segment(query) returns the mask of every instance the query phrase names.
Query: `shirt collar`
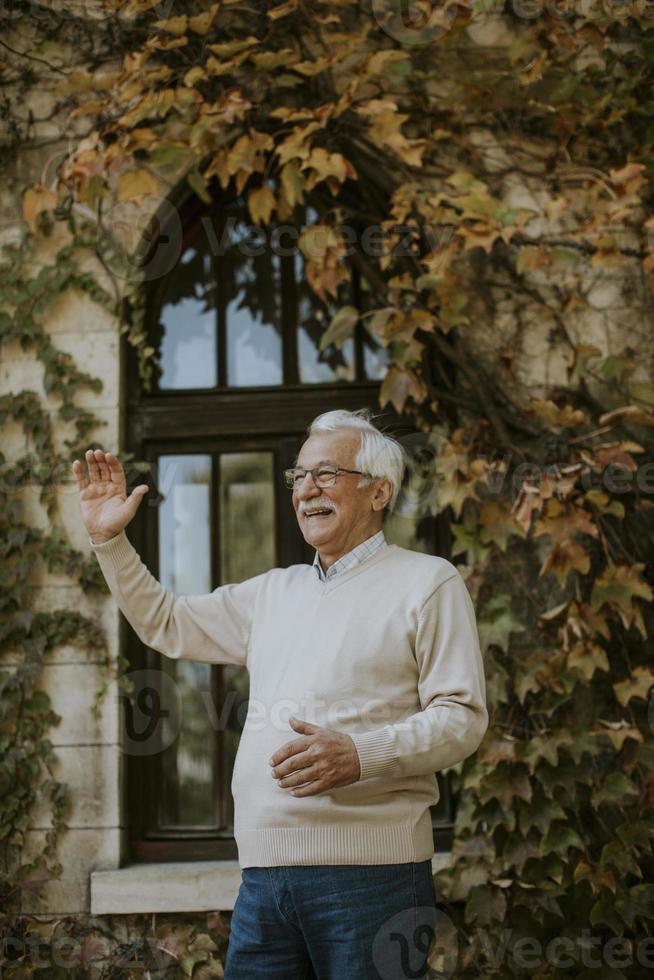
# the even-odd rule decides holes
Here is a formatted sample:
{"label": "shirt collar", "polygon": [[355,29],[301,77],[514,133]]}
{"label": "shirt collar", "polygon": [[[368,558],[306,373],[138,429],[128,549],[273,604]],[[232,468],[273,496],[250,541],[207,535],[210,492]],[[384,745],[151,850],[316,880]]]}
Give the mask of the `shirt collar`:
{"label": "shirt collar", "polygon": [[318,550],[315,553],[313,566],[316,570],[319,580],[324,582],[340,573],[356,566],[371,557],[382,547],[387,546],[383,529],[381,529],[332,564],[325,574],[320,563]]}

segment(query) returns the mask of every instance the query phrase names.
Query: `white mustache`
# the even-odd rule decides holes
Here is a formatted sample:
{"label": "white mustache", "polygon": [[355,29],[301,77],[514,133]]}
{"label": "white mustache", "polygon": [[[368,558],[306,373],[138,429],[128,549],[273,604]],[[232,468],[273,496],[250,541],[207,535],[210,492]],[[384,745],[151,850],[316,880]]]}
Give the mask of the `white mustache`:
{"label": "white mustache", "polygon": [[335,509],[331,503],[316,501],[312,501],[311,503],[305,504],[300,504],[300,514],[302,515],[308,510],[323,509],[327,509],[335,513]]}

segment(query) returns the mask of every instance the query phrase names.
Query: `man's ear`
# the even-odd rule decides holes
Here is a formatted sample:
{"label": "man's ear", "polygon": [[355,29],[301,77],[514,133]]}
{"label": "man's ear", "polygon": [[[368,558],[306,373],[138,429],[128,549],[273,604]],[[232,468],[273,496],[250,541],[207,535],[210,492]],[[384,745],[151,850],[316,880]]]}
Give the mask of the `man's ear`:
{"label": "man's ear", "polygon": [[391,482],[388,478],[382,478],[379,482],[372,499],[372,506],[374,511],[379,511],[386,508],[392,496],[392,490],[393,490]]}

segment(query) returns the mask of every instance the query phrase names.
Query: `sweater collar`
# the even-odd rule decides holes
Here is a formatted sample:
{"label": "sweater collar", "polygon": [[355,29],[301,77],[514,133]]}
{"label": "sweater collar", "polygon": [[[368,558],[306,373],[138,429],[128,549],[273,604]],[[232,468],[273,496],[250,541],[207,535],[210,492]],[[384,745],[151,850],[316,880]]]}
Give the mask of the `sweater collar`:
{"label": "sweater collar", "polygon": [[315,553],[313,566],[316,570],[319,580],[323,582],[330,580],[335,576],[356,566],[374,555],[379,549],[387,546],[383,528],[381,530],[362,542],[331,565],[325,574],[320,563],[318,550]]}

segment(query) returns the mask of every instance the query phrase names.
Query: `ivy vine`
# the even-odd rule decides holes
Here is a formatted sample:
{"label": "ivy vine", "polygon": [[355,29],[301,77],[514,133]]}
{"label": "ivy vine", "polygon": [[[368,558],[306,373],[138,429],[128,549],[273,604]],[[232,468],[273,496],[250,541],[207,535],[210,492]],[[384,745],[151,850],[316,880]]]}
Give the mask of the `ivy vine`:
{"label": "ivy vine", "polygon": [[[545,7],[532,16],[484,2],[446,4],[417,31],[402,21],[394,4],[257,3],[176,4],[173,17],[155,0],[107,0],[102,6],[120,40],[118,50],[87,72],[52,62],[62,106],[90,127],[61,163],[55,184],[30,187],[23,201],[30,234],[6,251],[0,278],[0,333],[5,344],[18,342],[44,365],[44,392],[20,392],[0,402],[1,424],[20,425],[31,450],[3,466],[0,547],[5,557],[0,626],[1,652],[22,651],[18,666],[0,674],[2,897],[7,903],[46,869],[56,874],[56,832],[63,827],[66,791],[51,778],[52,747],[46,733],[57,720],[37,683],[44,653],[67,641],[104,651],[102,636],[78,614],[33,612],[28,577],[40,560],[90,590],[100,583],[88,559],[71,549],[57,520],[56,486],[98,422],[74,403],[77,391],[100,386],[57,349],[42,324],[52,297],[73,287],[110,310],[139,352],[144,379],[152,365],[137,278],[112,297],[75,260],[87,248],[107,265],[107,230],[116,206],[145,207],[183,181],[205,203],[227,189],[244,196],[254,224],[291,221],[308,199],[318,217],[299,237],[308,282],[330,313],[322,344],[343,345],[360,321],[393,356],[379,398],[410,417],[434,451],[422,477],[429,509],[450,515],[454,546],[476,603],[488,679],[491,725],[479,752],[456,770],[460,794],[452,866],[438,875],[438,889],[452,927],[450,947],[435,952],[432,967],[460,977],[595,977],[589,941],[602,956],[602,978],[641,977],[654,920],[652,665],[654,501],[654,388],[635,350],[601,350],[572,331],[575,314],[589,311],[589,282],[599,275],[609,286],[631,269],[643,307],[650,303],[654,269],[652,189],[653,30],[647,5]],[[567,383],[532,393],[515,367],[521,337],[544,333],[565,358]],[[51,796],[54,827],[44,854],[33,865],[21,866],[21,846],[38,785]],[[380,228],[385,243],[381,254],[357,247],[351,257],[368,289],[360,309],[347,302],[346,224]],[[71,236],[50,265],[31,271],[31,248],[62,222]],[[44,533],[24,518],[17,489],[37,482],[52,528]],[[504,316],[512,329],[477,357],[480,321],[499,326]],[[59,399],[56,425],[74,430],[58,451],[44,397]],[[207,963],[186,960],[185,974],[198,976]],[[482,43],[492,27],[496,43]]]}

